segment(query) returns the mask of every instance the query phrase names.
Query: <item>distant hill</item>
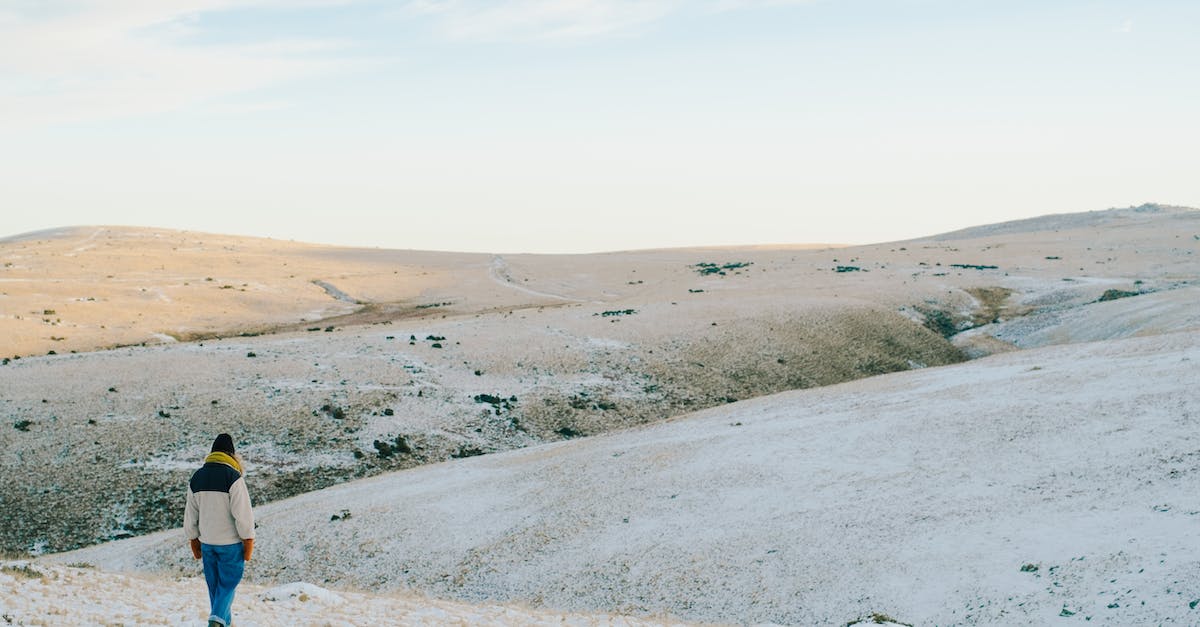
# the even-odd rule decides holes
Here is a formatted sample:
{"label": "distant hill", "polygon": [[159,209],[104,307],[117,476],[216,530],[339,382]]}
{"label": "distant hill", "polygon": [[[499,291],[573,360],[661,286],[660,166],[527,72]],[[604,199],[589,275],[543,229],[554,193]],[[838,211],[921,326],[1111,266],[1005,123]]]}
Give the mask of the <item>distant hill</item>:
{"label": "distant hill", "polygon": [[1160,219],[1178,216],[1193,219],[1200,210],[1192,208],[1148,203],[1135,207],[1110,209],[1076,213],[1054,214],[1019,220],[972,227],[940,234],[926,238],[938,241],[972,239],[977,238],[1038,232],[1114,226],[1143,222],[1149,219]]}

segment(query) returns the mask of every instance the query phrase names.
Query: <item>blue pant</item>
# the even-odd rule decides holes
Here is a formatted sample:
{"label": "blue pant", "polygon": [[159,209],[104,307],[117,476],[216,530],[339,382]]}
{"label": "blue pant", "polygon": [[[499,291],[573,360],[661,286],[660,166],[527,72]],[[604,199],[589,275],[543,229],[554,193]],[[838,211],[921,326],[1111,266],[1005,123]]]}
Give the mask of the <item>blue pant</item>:
{"label": "blue pant", "polygon": [[210,614],[209,621],[215,621],[227,626],[231,624],[231,608],[236,587],[242,578],[244,569],[243,547],[242,543],[226,545],[211,545],[202,543],[201,548],[203,569],[210,599]]}

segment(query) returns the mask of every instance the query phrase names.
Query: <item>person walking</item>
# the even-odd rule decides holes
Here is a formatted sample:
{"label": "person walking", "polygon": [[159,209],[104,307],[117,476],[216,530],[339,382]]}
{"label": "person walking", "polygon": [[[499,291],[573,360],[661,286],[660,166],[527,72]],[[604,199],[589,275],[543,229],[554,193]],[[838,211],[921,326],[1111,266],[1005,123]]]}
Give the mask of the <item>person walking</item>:
{"label": "person walking", "polygon": [[251,560],[254,544],[254,522],[251,502],[244,478],[243,462],[235,452],[231,435],[222,432],[216,438],[203,466],[192,475],[187,489],[184,523],[184,528],[194,559],[201,559],[210,601],[209,627],[229,627],[231,623],[231,608],[236,588],[242,578],[245,562]]}

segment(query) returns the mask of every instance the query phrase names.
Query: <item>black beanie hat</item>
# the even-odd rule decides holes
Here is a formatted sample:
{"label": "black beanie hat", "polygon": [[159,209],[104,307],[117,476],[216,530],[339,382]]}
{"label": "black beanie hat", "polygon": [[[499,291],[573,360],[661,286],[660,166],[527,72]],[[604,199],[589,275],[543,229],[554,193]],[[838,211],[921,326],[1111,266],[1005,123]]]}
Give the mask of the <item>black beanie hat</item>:
{"label": "black beanie hat", "polygon": [[211,452],[223,452],[232,456],[235,452],[234,445],[231,436],[226,433],[221,433],[216,438],[212,446]]}

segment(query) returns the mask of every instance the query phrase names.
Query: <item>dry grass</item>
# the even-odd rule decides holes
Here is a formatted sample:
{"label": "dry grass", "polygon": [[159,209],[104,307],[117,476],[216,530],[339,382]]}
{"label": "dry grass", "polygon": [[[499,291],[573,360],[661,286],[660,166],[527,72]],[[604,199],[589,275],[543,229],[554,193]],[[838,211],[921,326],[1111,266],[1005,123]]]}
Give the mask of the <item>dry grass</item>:
{"label": "dry grass", "polygon": [[1013,292],[1010,288],[994,286],[988,287],[969,287],[964,290],[977,299],[979,305],[973,313],[973,319],[974,327],[997,322],[1020,314],[1009,310],[1008,301]]}
{"label": "dry grass", "polygon": [[31,579],[40,579],[45,576],[42,572],[34,568],[28,563],[22,564],[6,564],[0,565],[0,571],[18,578]]}

